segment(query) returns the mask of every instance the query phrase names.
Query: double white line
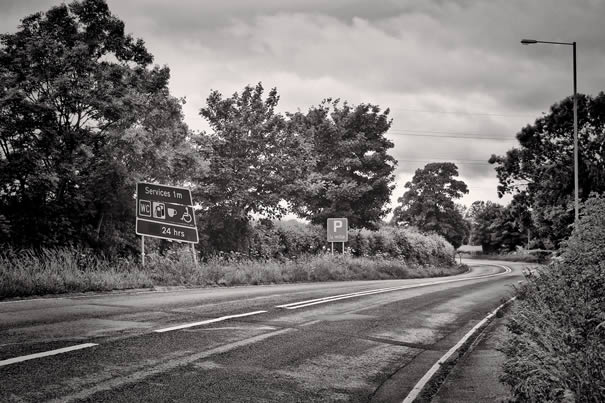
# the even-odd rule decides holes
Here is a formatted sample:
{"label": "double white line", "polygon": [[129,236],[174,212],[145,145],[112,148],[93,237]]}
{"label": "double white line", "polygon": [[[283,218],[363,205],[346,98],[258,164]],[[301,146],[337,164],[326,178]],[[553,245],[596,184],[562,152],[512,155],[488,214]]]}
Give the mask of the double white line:
{"label": "double white line", "polygon": [[478,276],[444,280],[394,287],[370,290],[332,296],[308,300],[275,306],[278,308],[293,310],[319,304],[363,296],[383,293],[406,289],[416,288],[433,285],[486,278],[503,275],[511,272],[512,270],[505,266],[497,265],[505,270],[504,272],[494,274]]}

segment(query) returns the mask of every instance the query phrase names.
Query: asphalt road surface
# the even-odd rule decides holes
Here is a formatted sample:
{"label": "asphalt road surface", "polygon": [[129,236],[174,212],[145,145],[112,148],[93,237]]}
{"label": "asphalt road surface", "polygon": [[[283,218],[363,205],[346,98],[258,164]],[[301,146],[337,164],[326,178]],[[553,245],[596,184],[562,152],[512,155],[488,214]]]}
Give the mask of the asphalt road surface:
{"label": "asphalt road surface", "polygon": [[431,366],[489,312],[513,294],[511,286],[522,279],[521,264],[473,260],[470,272],[458,276],[428,279],[344,282],[179,290],[162,292],[137,292],[0,302],[0,402],[74,401],[115,402],[149,401],[216,402],[402,401]]}

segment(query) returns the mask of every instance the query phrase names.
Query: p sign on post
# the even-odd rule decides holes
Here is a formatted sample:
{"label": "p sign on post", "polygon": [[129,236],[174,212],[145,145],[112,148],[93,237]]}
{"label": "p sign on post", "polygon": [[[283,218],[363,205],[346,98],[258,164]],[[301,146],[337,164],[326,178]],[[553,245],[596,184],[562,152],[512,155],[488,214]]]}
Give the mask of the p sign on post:
{"label": "p sign on post", "polygon": [[348,218],[327,218],[327,241],[331,243],[332,255],[333,253],[333,242],[342,242],[342,249],[344,254],[344,243],[348,241]]}

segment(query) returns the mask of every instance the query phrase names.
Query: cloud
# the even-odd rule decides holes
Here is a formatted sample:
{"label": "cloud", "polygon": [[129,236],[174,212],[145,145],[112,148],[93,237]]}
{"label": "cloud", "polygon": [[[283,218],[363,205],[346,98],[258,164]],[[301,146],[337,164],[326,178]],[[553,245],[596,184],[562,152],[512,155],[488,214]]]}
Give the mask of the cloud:
{"label": "cloud", "polygon": [[[523,46],[518,42],[524,37],[546,40],[578,42],[578,85],[581,92],[594,94],[604,89],[605,44],[602,17],[605,13],[605,2],[598,0],[489,1],[471,0],[392,0],[376,2],[361,0],[276,0],[236,1],[184,0],[170,3],[163,0],[108,0],[111,11],[125,22],[127,31],[144,39],[156,62],[171,67],[171,92],[177,96],[186,96],[185,115],[190,128],[205,130],[208,126],[198,114],[212,88],[227,96],[261,80],[266,88],[277,87],[281,96],[280,111],[303,111],[327,97],[340,98],[354,104],[371,103],[390,108],[394,123],[389,136],[396,145],[391,154],[400,161],[397,170],[397,198],[403,193],[403,184],[428,161],[459,161],[460,172],[471,188],[471,194],[464,199],[494,198],[497,182],[493,168],[483,163],[492,154],[502,154],[515,145],[514,135],[553,104],[572,93],[571,48],[543,45]],[[46,10],[57,1],[42,0],[14,1],[0,5],[0,32],[14,32],[19,19],[35,11]],[[452,137],[458,134],[469,137],[500,137],[506,141]]]}

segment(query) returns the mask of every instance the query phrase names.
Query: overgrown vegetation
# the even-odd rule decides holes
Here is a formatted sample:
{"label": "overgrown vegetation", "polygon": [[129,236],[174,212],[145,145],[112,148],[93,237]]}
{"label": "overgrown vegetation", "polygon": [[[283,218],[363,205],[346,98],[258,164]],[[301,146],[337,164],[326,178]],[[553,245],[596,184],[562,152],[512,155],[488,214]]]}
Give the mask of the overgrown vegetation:
{"label": "overgrown vegetation", "polygon": [[601,402],[605,400],[605,197],[593,196],[584,204],[579,225],[565,245],[560,261],[539,270],[537,275],[529,275],[527,285],[519,289],[519,298],[509,324],[512,335],[503,348],[507,358],[504,367],[503,381],[510,385],[516,401],[562,401]]}
{"label": "overgrown vegetation", "polygon": [[454,266],[452,257],[453,249],[442,237],[434,235],[426,236],[414,230],[386,228],[378,231],[361,230],[354,233],[354,239],[344,254],[331,255],[325,248],[323,229],[319,226],[307,226],[298,222],[276,223],[270,227],[266,224],[257,226],[251,239],[249,256],[238,252],[222,253],[207,257],[196,266],[189,248],[175,245],[161,254],[156,252],[147,255],[147,265],[143,267],[135,260],[128,258],[102,258],[88,250],[73,248],[42,249],[38,252],[29,251],[21,252],[10,249],[0,253],[0,298],[70,292],[95,291],[160,286],[221,286],[340,280],[363,280],[428,277],[457,274],[464,271],[466,267]]}

